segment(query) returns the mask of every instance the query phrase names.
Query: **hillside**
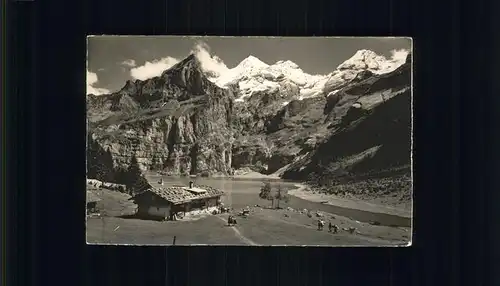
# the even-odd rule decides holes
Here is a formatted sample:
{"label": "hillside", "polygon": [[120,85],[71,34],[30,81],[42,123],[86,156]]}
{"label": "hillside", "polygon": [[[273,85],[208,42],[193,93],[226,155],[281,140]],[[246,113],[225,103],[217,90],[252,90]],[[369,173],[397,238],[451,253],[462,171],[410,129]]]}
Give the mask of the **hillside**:
{"label": "hillside", "polygon": [[411,130],[411,110],[410,67],[409,63],[388,74],[370,77],[357,83],[344,88],[335,95],[341,98],[329,114],[335,113],[345,98],[356,98],[354,103],[349,102],[350,106],[340,120],[329,126],[334,130],[330,136],[303,160],[285,173],[285,177],[304,178],[308,175],[328,170],[341,172],[360,173],[386,169],[410,164]]}
{"label": "hillside", "polygon": [[[177,175],[199,174],[206,175],[232,175],[237,169],[250,169],[261,173],[279,175],[286,179],[309,181],[320,186],[331,186],[340,182],[410,174],[411,112],[411,61],[409,55],[405,63],[392,62],[368,50],[361,50],[326,76],[308,75],[292,62],[284,61],[269,65],[251,56],[225,74],[216,76],[203,68],[198,59],[191,55],[157,77],[142,81],[127,81],[121,91],[99,96],[87,95],[89,141],[88,156],[92,158],[105,155],[107,168],[119,169],[127,167],[132,156],[136,156],[141,168]],[[90,160],[89,175],[95,173],[96,160]]]}
{"label": "hillside", "polygon": [[337,124],[332,125],[332,134],[314,150],[292,164],[283,174],[283,178],[307,181],[315,189],[323,192],[343,195],[347,193],[365,198],[379,198],[388,195],[394,197],[400,201],[409,201],[411,196],[411,67],[409,57],[407,63],[390,73],[379,76],[372,76],[358,83],[342,89],[339,93],[343,96],[361,95]]}
{"label": "hillside", "polygon": [[129,164],[131,156],[135,154],[142,169],[162,170],[174,174],[187,174],[214,171],[229,175],[231,167],[231,143],[232,139],[231,118],[233,114],[233,94],[231,90],[219,88],[205,77],[195,56],[190,56],[159,76],[145,81],[128,82],[118,93],[100,96],[90,96],[88,102],[89,131],[93,139],[104,149],[109,149],[112,155],[115,167],[125,167]]}

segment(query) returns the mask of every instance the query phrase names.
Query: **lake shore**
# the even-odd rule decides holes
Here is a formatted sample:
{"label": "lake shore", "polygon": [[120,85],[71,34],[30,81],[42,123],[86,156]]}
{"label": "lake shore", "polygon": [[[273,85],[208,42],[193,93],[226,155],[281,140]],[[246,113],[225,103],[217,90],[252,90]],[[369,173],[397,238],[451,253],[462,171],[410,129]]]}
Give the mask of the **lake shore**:
{"label": "lake shore", "polygon": [[[412,216],[411,204],[402,207],[388,203],[381,203],[371,200],[365,200],[361,198],[347,197],[341,197],[336,195],[317,192],[311,190],[305,183],[295,182],[284,182],[282,183],[293,184],[294,188],[289,191],[289,195],[313,203],[326,206],[333,206],[348,209],[364,211],[366,212],[383,214],[405,218],[411,218]],[[231,176],[216,175],[208,177],[196,176],[197,179],[213,180],[246,181],[264,181],[268,180],[273,181],[282,181],[281,177],[274,175],[267,175],[252,171],[246,170],[238,170],[235,175]]]}
{"label": "lake shore", "polygon": [[[276,209],[254,206],[258,204],[262,206],[264,202],[253,193],[241,192],[243,188],[234,189],[234,195],[233,199],[236,206],[232,214],[236,216],[239,224],[229,228],[226,223],[228,214],[204,215],[191,219],[183,219],[175,222],[169,221],[162,222],[153,220],[140,219],[129,216],[134,214],[137,206],[129,200],[130,196],[119,192],[103,189],[95,190],[100,199],[97,206],[102,216],[88,217],[86,221],[87,237],[87,244],[167,245],[171,245],[175,239],[177,245],[264,245],[301,246],[308,245],[332,247],[330,246],[406,246],[411,244],[411,232],[409,228],[384,225],[374,225],[339,214],[331,214],[303,204],[296,206]],[[340,228],[338,233],[330,233],[326,227],[322,232],[317,229],[317,221],[319,212],[326,221],[331,222]],[[250,209],[250,215],[245,218],[236,215],[240,209]],[[311,217],[301,210],[307,208],[315,215]],[[355,233],[348,233],[349,228],[355,228]]]}
{"label": "lake shore", "polygon": [[233,175],[232,178],[241,179],[253,179],[251,180],[260,179],[264,179],[281,180],[281,178],[279,176],[275,175],[267,175],[253,171],[249,171],[251,172],[245,172]]}
{"label": "lake shore", "polygon": [[243,169],[239,169],[235,170],[233,175],[230,175],[216,174],[209,176],[212,178],[224,178],[241,179],[256,180],[260,179],[265,180],[281,180],[281,178],[279,175],[273,174],[266,175],[252,170],[248,168],[241,168]]}
{"label": "lake shore", "polygon": [[[205,176],[193,176],[193,178],[219,179],[230,179],[253,180],[282,180],[280,176],[272,174],[268,175],[253,171],[236,171],[235,174],[231,175],[217,174],[213,174],[209,176],[203,177]],[[150,176],[167,176],[169,175],[158,173],[152,172],[148,172],[147,175]],[[180,176],[169,176],[170,177],[182,177]],[[190,176],[185,176],[188,177]]]}
{"label": "lake shore", "polygon": [[307,201],[345,208],[354,209],[397,216],[408,218],[412,217],[411,209],[400,208],[367,202],[359,199],[347,198],[340,197],[332,194],[325,194],[311,191],[305,184],[295,184],[296,188],[287,192],[291,195]]}

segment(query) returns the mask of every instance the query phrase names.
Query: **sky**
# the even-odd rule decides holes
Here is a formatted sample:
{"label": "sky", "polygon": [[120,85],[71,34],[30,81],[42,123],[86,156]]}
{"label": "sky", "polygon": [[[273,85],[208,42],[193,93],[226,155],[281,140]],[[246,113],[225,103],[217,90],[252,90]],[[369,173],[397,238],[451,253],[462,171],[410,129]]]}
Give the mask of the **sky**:
{"label": "sky", "polygon": [[[398,56],[402,50],[411,51],[411,38],[365,38],[361,37],[349,38],[328,38],[318,37],[288,38],[250,37],[192,37],[170,36],[157,37],[151,36],[92,36],[87,39],[87,93],[101,94],[116,91],[122,88],[127,80],[144,79],[156,76],[193,52],[200,58],[212,66],[216,71],[220,65],[225,68],[233,68],[240,62],[251,55],[268,64],[272,64],[280,60],[289,60],[295,63],[305,72],[311,74],[329,74],[340,64],[351,57],[357,51],[361,49],[367,49],[389,58]],[[214,55],[217,57],[215,62],[207,59]]]}

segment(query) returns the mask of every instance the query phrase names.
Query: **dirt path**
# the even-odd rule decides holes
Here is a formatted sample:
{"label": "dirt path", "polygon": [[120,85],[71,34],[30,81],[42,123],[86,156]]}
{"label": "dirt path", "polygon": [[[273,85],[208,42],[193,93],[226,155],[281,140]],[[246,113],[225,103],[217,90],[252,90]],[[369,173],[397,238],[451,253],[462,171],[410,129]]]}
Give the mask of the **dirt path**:
{"label": "dirt path", "polygon": [[[236,227],[237,226],[231,226],[231,227],[235,233],[235,234],[238,238],[244,242],[249,245],[256,246],[260,245],[256,243],[250,239],[246,237],[242,234],[241,233]],[[217,217],[221,220],[225,223],[226,223],[226,220],[224,218],[220,217]]]}

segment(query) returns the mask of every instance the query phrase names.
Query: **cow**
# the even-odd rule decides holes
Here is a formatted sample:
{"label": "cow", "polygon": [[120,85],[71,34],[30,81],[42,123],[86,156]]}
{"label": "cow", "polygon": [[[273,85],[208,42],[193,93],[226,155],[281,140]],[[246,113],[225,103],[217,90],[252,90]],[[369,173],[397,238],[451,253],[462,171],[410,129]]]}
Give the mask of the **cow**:
{"label": "cow", "polygon": [[320,219],[319,221],[318,219],[318,230],[321,230],[319,231],[323,230],[323,229],[325,223],[324,221]]}

